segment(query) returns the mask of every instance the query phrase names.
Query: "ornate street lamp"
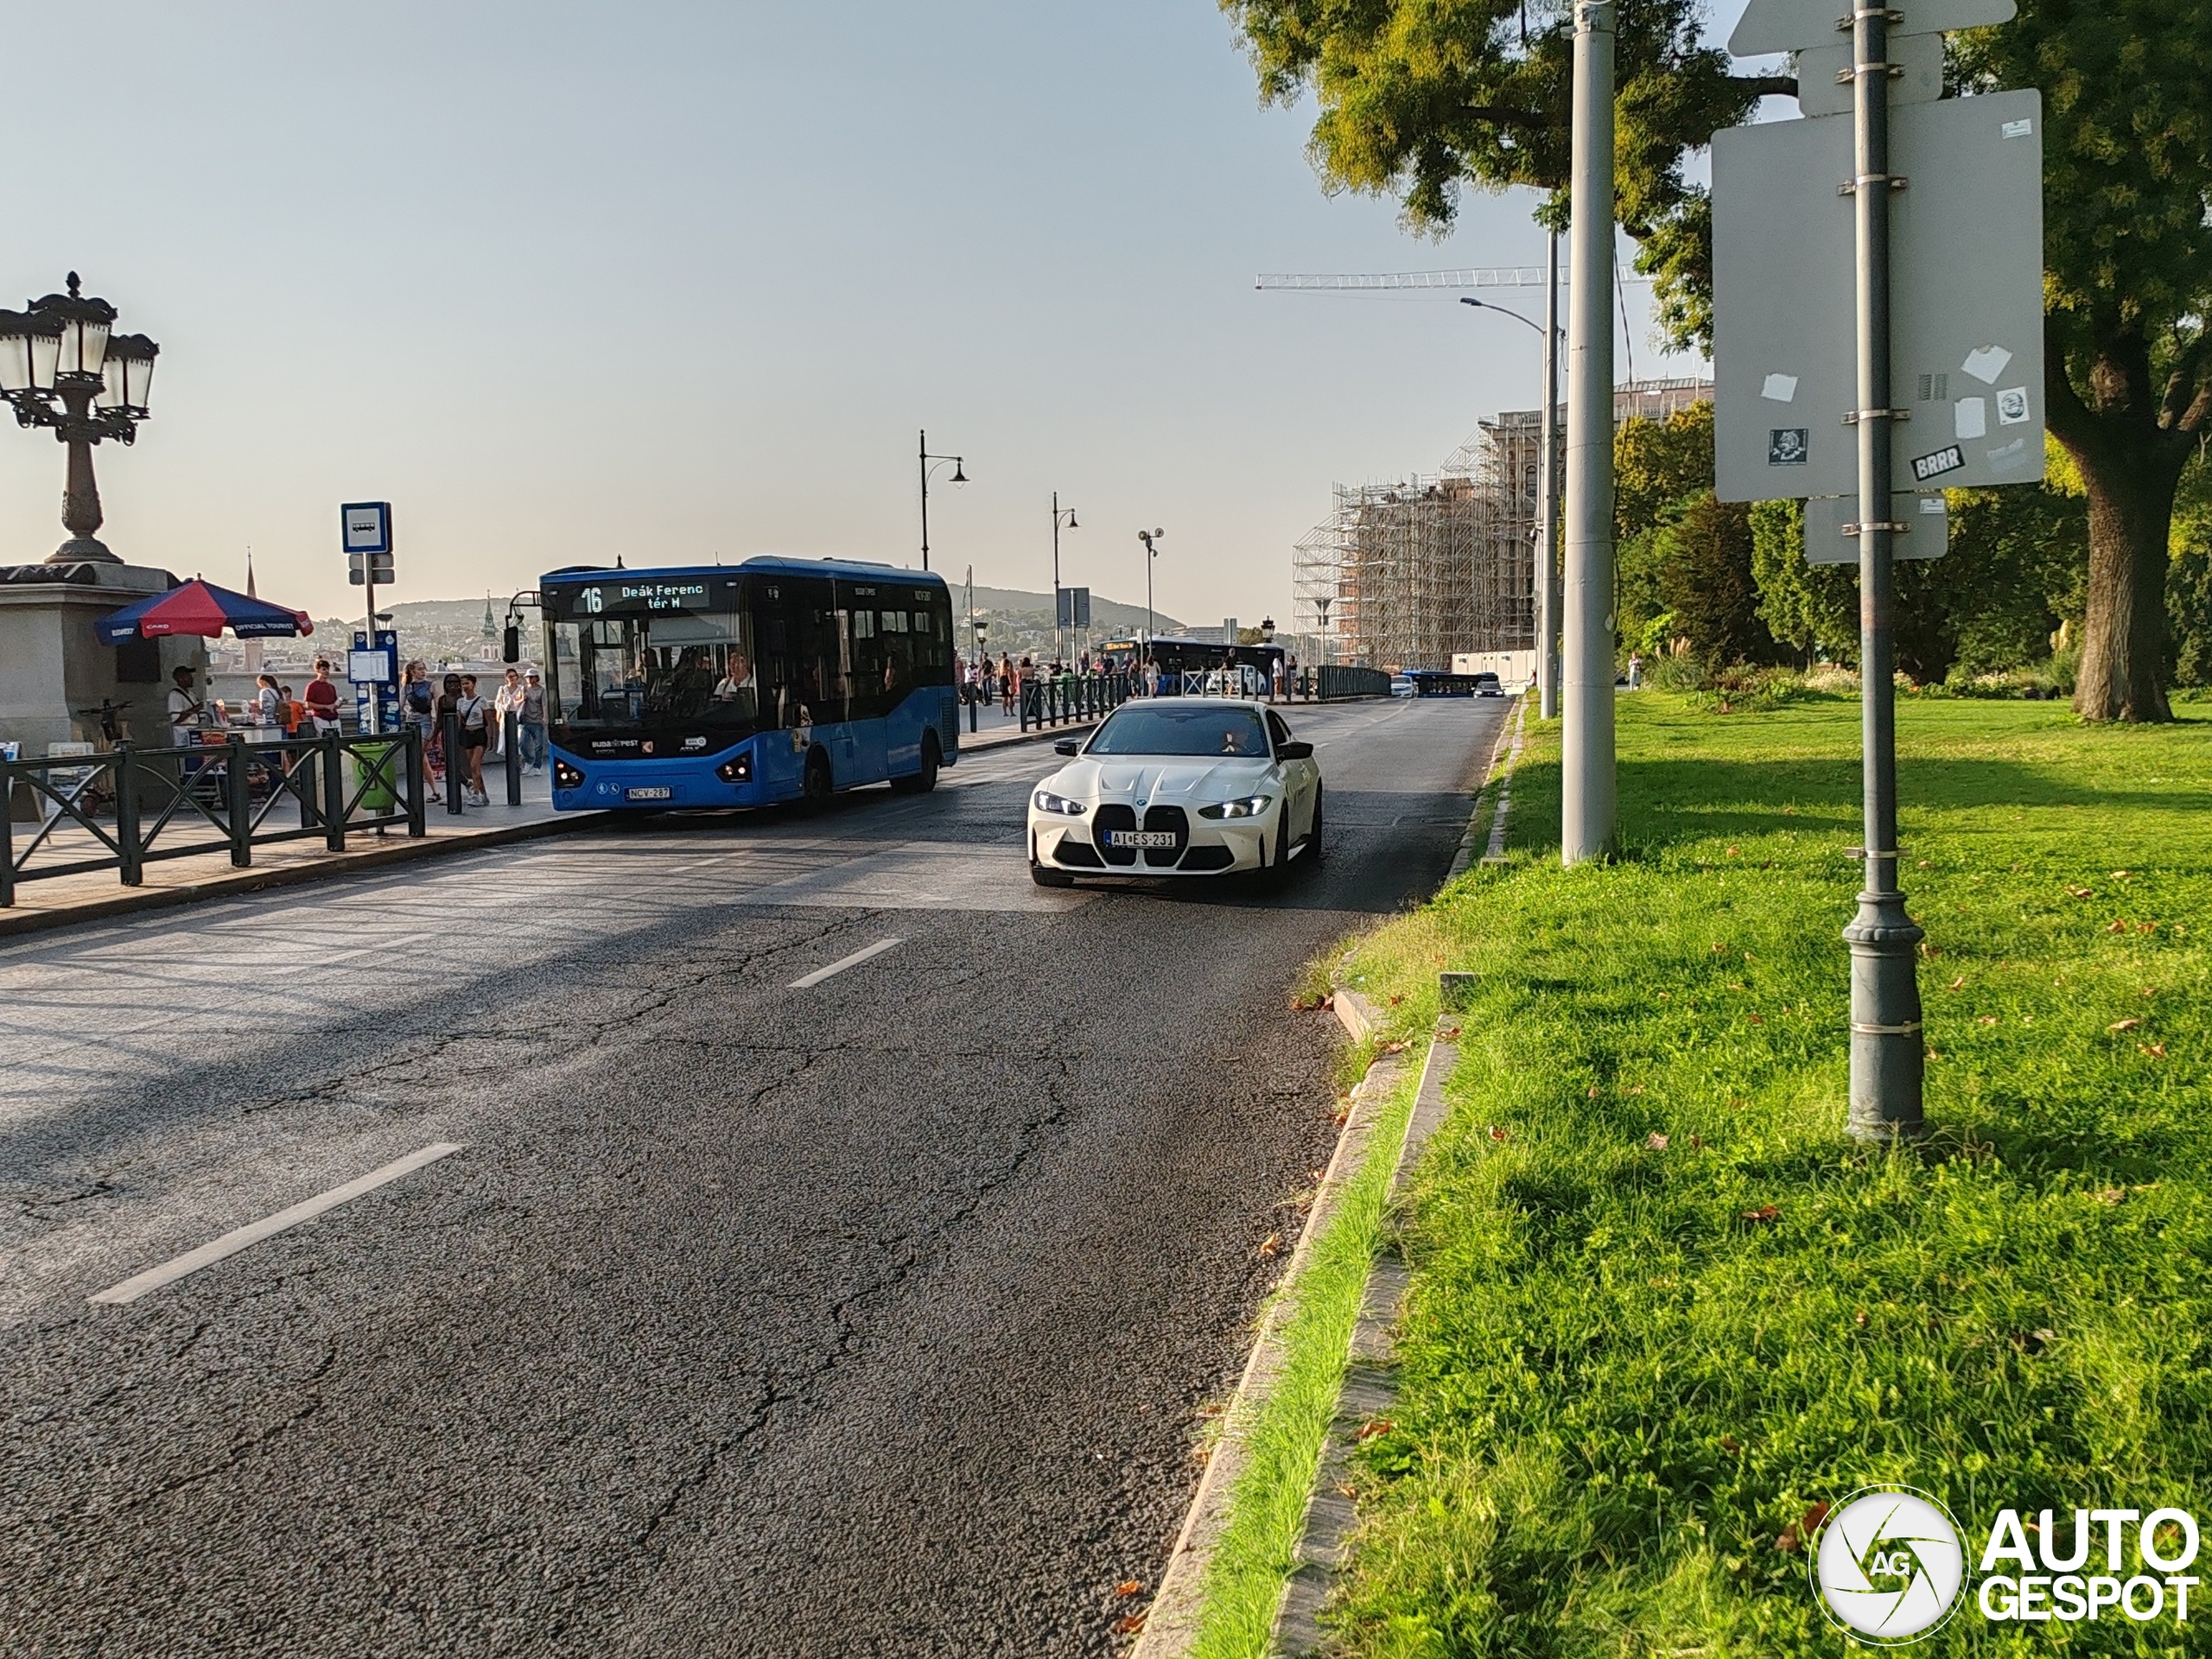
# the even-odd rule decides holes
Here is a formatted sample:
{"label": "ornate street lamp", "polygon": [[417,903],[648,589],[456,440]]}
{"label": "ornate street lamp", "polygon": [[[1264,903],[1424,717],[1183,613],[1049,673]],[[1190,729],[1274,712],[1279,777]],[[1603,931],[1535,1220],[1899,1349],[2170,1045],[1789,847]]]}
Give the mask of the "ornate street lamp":
{"label": "ornate street lamp", "polygon": [[0,309],[0,397],[13,406],[20,426],[50,428],[68,449],[62,520],[70,535],[47,563],[123,563],[94,536],[104,522],[91,455],[92,446],[110,438],[127,445],[135,442],[137,424],[149,415],[150,379],[159,346],[146,336],[111,334],[117,310],[105,300],[80,296],[79,274],[71,271],[66,294],[50,294],[18,312]]}

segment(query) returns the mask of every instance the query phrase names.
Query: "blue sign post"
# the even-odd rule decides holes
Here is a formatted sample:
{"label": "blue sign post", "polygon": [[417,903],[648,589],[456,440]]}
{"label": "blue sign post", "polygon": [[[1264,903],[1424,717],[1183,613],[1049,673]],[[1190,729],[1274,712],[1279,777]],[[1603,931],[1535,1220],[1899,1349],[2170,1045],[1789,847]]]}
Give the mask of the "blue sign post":
{"label": "blue sign post", "polygon": [[354,630],[348,675],[355,688],[359,730],[374,735],[397,731],[399,725],[398,645],[396,629],[378,629],[372,646],[365,630]]}

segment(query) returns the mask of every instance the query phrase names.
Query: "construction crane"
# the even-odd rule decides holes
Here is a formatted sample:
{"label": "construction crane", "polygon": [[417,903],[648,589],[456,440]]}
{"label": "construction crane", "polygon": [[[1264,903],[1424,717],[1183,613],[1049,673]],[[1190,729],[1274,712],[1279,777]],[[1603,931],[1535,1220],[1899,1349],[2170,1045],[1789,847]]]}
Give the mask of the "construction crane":
{"label": "construction crane", "polygon": [[[1548,279],[1546,268],[1530,266],[1390,273],[1347,274],[1261,273],[1255,279],[1255,289],[1278,291],[1374,291],[1417,289],[1453,289],[1491,287],[1541,288]],[[1620,275],[1621,282],[1649,282],[1649,277]]]}

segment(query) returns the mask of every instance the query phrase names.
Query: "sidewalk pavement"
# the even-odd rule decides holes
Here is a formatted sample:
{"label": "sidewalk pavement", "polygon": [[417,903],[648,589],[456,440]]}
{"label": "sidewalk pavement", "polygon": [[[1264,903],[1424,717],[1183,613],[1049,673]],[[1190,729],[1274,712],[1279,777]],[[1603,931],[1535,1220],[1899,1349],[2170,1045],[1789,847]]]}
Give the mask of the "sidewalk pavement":
{"label": "sidewalk pavement", "polygon": [[[253,847],[251,868],[235,869],[224,849],[146,864],[141,887],[124,887],[115,868],[17,882],[15,905],[0,911],[0,939],[124,914],[305,882],[356,871],[594,827],[614,815],[601,811],[556,812],[550,799],[550,774],[524,779],[522,805],[505,805],[505,774],[495,761],[485,768],[493,804],[451,814],[442,804],[429,807],[424,838],[410,838],[404,830],[349,832],[346,853],[332,854],[317,836]],[[1020,731],[1014,717],[999,717],[995,709],[982,711],[976,736],[960,732],[961,752],[972,753],[1078,733],[1093,722]],[[55,862],[98,852],[91,836],[77,829],[48,843]],[[31,824],[15,825],[18,848],[35,830]]]}

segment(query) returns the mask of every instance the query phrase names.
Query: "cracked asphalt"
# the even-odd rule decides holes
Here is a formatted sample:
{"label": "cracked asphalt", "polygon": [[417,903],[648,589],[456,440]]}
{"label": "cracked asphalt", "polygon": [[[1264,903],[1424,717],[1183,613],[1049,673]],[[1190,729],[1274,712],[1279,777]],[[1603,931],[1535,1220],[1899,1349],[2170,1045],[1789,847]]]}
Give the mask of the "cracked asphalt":
{"label": "cracked asphalt", "polygon": [[[1329,1017],[1287,1011],[1287,990],[1315,951],[1433,889],[1447,867],[1503,704],[1428,702],[1294,711],[1294,726],[1324,746],[1329,862],[1287,887],[1035,890],[1021,868],[1021,800],[1053,760],[1039,747],[971,755],[927,798],[862,791],[819,817],[674,816],[65,933],[0,951],[0,1653],[10,1655],[1108,1655],[1126,1645],[1112,1626],[1154,1587],[1196,1479],[1200,1411],[1233,1385],[1255,1311],[1333,1141]],[[88,1305],[91,1294],[437,1140],[467,1149],[123,1306]],[[790,981],[894,935],[896,948],[803,991]]]}

